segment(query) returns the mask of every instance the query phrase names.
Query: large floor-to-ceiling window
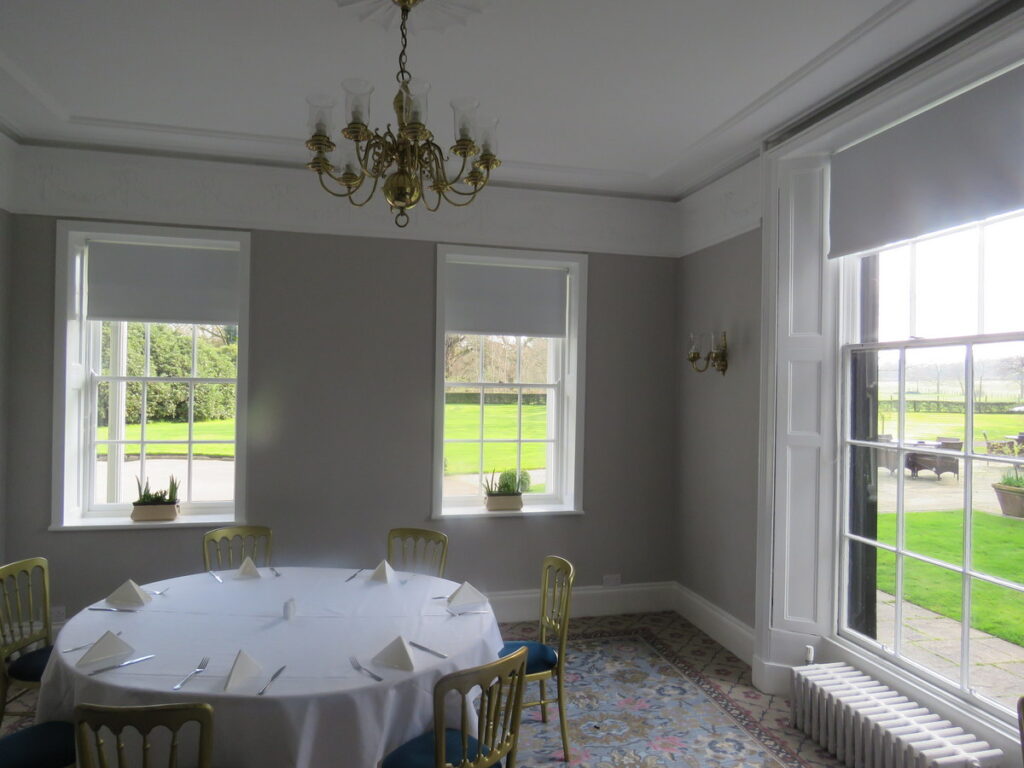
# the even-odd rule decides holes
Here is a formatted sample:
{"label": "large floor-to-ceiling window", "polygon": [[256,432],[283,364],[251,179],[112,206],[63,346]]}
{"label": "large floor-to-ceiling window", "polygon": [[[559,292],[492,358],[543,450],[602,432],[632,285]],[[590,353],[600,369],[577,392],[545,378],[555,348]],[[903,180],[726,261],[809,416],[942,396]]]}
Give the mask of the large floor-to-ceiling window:
{"label": "large floor-to-ceiling window", "polygon": [[1024,688],[1024,452],[1024,318],[1017,292],[1024,281],[1024,213],[1014,213],[916,239],[845,263],[847,334],[842,352],[846,393],[842,461],[846,472],[842,632],[988,706],[1011,709]]}

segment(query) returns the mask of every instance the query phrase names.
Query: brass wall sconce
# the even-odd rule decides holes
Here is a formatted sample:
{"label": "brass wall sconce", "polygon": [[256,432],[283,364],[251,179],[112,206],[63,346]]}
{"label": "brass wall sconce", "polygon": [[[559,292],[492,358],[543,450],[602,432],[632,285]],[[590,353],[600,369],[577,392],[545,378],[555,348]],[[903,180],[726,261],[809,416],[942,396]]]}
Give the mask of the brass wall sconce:
{"label": "brass wall sconce", "polygon": [[721,331],[720,339],[716,342],[714,334],[710,332],[705,332],[689,335],[689,351],[686,358],[696,372],[705,372],[710,367],[724,375],[728,366],[728,360],[726,331]]}

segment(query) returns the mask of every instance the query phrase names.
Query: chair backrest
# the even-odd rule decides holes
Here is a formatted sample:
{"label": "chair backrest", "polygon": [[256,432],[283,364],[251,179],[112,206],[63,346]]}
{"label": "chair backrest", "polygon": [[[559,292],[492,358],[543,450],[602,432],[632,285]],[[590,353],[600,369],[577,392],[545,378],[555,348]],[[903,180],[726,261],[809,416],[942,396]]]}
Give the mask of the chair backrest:
{"label": "chair backrest", "polygon": [[448,536],[438,531],[416,528],[393,528],[387,534],[387,561],[396,569],[440,577],[444,577],[448,544]]}
{"label": "chair backrest", "polygon": [[[184,703],[152,706],[125,707],[82,704],[75,707],[75,736],[79,768],[127,768],[140,765],[148,767],[154,764],[157,749],[161,754],[166,747],[167,761],[159,760],[171,768],[178,766],[179,740],[183,727],[192,722],[198,723],[198,740],[195,759],[188,755],[183,761],[185,765],[207,768],[212,767],[212,740],[213,708],[207,703]],[[114,744],[106,745],[104,733],[110,733]],[[164,728],[170,732],[166,735],[161,731],[155,740],[153,732]]]}
{"label": "chair backrest", "polygon": [[48,563],[44,557],[34,557],[0,566],[0,666],[11,655],[37,643],[51,644],[50,605]]}
{"label": "chair backrest", "polygon": [[549,636],[557,639],[558,649],[558,664],[562,665],[564,661],[568,629],[572,590],[575,574],[573,565],[567,559],[551,555],[544,558],[542,566],[541,607],[539,638],[542,643],[550,643]]}
{"label": "chair backrest", "polygon": [[963,440],[955,437],[938,437],[936,441],[940,444],[940,448],[948,450],[960,450],[963,446]]}
{"label": "chair backrest", "polygon": [[[221,528],[209,531],[203,535],[203,548],[204,566],[205,570],[239,567],[247,555],[251,557],[257,566],[271,566],[272,531],[269,527],[254,525],[241,525]],[[259,552],[262,543],[263,557],[261,562]]]}
{"label": "chair backrest", "polygon": [[[494,662],[449,674],[439,679],[434,688],[434,716],[435,768],[487,768],[508,757],[504,768],[514,768],[522,706],[527,649],[523,647],[513,653]],[[446,724],[456,720],[445,716],[446,703],[450,705],[454,697],[452,691],[458,694],[460,710],[459,717],[462,761],[455,765],[446,759]],[[479,691],[479,702],[476,738],[479,746],[475,754],[469,745],[470,727],[470,710]]]}

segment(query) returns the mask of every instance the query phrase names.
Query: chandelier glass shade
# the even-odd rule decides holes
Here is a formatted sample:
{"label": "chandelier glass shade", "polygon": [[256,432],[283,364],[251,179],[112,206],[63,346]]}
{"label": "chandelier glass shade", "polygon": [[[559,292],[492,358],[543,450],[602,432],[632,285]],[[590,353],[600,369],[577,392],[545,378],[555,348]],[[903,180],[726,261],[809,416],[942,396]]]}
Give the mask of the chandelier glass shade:
{"label": "chandelier glass shade", "polygon": [[429,211],[436,211],[445,203],[455,206],[468,206],[488,183],[491,172],[502,164],[497,155],[497,118],[479,116],[477,99],[467,98],[452,100],[455,140],[447,155],[427,127],[429,83],[412,77],[407,67],[407,23],[410,10],[422,0],[389,0],[401,8],[401,52],[399,56],[398,89],[393,101],[396,124],[388,123],[384,131],[369,128],[372,83],[352,78],[343,82],[345,123],[338,144],[331,138],[336,100],[329,95],[309,98],[311,135],[305,145],[314,155],[306,166],[317,174],[321,186],[333,196],[347,199],[353,206],[362,207],[372,200],[379,186],[399,228],[409,223],[408,211],[421,202]]}

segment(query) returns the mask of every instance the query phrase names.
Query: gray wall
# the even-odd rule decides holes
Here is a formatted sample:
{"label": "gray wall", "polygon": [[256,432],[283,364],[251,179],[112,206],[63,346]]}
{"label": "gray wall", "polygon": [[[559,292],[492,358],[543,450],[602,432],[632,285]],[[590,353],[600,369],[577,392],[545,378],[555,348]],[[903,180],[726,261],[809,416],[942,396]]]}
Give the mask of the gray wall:
{"label": "gray wall", "polygon": [[[8,356],[8,346],[10,322],[10,275],[13,258],[13,217],[6,211],[0,209],[0,425],[6,425],[7,386],[9,369]],[[7,453],[7,428],[0,428],[0,562],[5,562],[6,536],[4,535],[6,515],[6,475]]]}
{"label": "gray wall", "polygon": [[[435,262],[433,243],[258,231],[252,233],[250,387],[247,494],[249,519],[275,528],[275,562],[372,566],[384,555],[384,534],[391,526],[429,523],[433,413]],[[590,257],[589,278],[584,499],[586,516],[443,521],[436,524],[451,536],[449,576],[470,579],[487,591],[537,587],[541,556],[561,553],[577,563],[579,585],[599,584],[603,573],[621,573],[624,582],[662,581],[672,577],[673,471],[676,442],[671,415],[675,408],[674,260],[597,254]],[[198,530],[48,532],[50,512],[55,218],[15,216],[12,311],[19,321],[12,329],[8,443],[19,448],[10,458],[7,535],[9,559],[40,554],[52,559],[54,601],[74,610],[106,593],[129,575],[142,583],[201,568]]]}
{"label": "gray wall", "polygon": [[753,627],[754,621],[759,404],[761,309],[761,233],[760,228],[678,260],[676,267],[676,330],[681,348],[687,342],[689,333],[704,330],[728,331],[729,367],[724,377],[715,371],[695,373],[685,359],[679,356],[677,443],[678,447],[676,580]]}

